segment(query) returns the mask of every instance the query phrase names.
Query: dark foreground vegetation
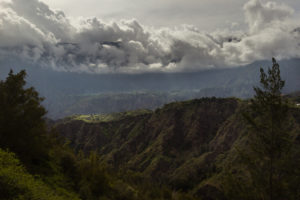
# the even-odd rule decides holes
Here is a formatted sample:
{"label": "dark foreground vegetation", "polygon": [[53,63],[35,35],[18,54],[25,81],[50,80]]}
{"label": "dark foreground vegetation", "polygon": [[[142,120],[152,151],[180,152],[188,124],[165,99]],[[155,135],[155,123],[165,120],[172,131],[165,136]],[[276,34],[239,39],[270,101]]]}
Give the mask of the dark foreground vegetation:
{"label": "dark foreground vegetation", "polygon": [[25,76],[26,72],[22,71],[16,74],[10,72],[6,80],[0,82],[0,199],[75,199],[92,200],[96,199],[111,200],[170,199],[179,200],[198,199],[203,200],[240,199],[251,200],[300,199],[300,108],[296,105],[299,98],[296,93],[285,97],[281,93],[284,83],[280,77],[279,67],[274,58],[272,68],[266,73],[261,69],[261,87],[254,87],[255,95],[253,99],[244,101],[234,98],[205,98],[183,102],[172,103],[154,111],[143,110],[107,115],[95,115],[73,116],[54,122],[45,118],[46,111],[41,105],[42,100],[34,88],[26,88]]}

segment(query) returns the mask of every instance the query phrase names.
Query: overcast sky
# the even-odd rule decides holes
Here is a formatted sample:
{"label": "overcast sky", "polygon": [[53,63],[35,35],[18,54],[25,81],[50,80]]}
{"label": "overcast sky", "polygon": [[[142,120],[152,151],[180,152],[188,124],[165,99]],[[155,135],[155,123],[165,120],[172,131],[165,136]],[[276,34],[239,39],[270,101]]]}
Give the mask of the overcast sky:
{"label": "overcast sky", "polygon": [[115,73],[176,72],[201,70],[213,68],[234,67],[246,65],[258,60],[269,60],[273,57],[280,59],[300,58],[300,0],[169,0],[41,0],[0,0],[0,58],[2,62],[8,58],[47,67],[57,70],[97,73]]}
{"label": "overcast sky", "polygon": [[[234,23],[238,23],[240,26],[245,27],[245,22],[243,6],[249,0],[145,0],[147,1],[139,0],[42,0],[55,9],[63,10],[68,16],[79,17],[77,16],[91,17],[95,16],[105,20],[136,19],[141,23],[149,26],[168,27],[177,26],[181,24],[189,24],[197,26],[200,30],[212,31],[216,29],[221,29],[229,27]],[[296,10],[294,18],[300,20],[300,0],[274,0],[274,2],[280,3],[284,3]],[[262,2],[267,2],[266,0],[262,0]]]}

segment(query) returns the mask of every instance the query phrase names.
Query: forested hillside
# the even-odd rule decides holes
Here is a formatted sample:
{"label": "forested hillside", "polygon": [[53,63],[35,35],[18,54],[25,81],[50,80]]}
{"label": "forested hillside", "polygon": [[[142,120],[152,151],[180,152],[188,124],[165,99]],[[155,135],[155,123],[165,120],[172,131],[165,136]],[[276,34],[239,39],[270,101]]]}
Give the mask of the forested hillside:
{"label": "forested hillside", "polygon": [[[137,176],[149,179],[157,184],[166,185],[173,190],[186,192],[197,198],[204,199],[229,199],[260,199],[259,195],[268,196],[268,192],[275,195],[275,186],[266,183],[258,188],[251,186],[256,181],[255,185],[262,184],[266,175],[270,172],[272,183],[277,181],[276,191],[283,191],[276,193],[279,199],[289,195],[291,199],[297,199],[300,192],[291,185],[299,181],[299,158],[300,154],[299,140],[300,123],[299,118],[300,110],[297,104],[297,93],[282,97],[280,91],[284,84],[280,77],[279,65],[273,59],[273,68],[268,70],[268,75],[261,68],[261,82],[263,90],[255,86],[256,97],[250,100],[241,100],[233,98],[208,98],[168,104],[154,112],[144,111],[107,115],[73,116],[57,122],[55,126],[62,135],[67,138],[73,148],[87,152],[95,149],[99,155],[102,164],[116,170],[121,170],[125,173],[131,173]],[[251,191],[248,195],[244,195],[246,191]],[[289,172],[282,172],[283,168]],[[251,178],[247,173],[251,172]]]}
{"label": "forested hillside", "polygon": [[113,0],[0,0],[0,200],[300,200],[300,0]]}
{"label": "forested hillside", "polygon": [[173,193],[167,186],[163,190],[157,185],[151,185],[150,181],[142,179],[142,183],[137,184],[130,182],[131,175],[120,174],[116,171],[101,163],[99,155],[95,152],[91,152],[87,154],[79,151],[75,152],[58,133],[58,132],[45,124],[51,122],[45,118],[46,111],[40,104],[42,100],[34,88],[26,88],[24,79],[26,75],[25,70],[15,74],[11,71],[6,80],[0,82],[0,199],[6,200],[11,199],[45,200],[72,199],[84,199],[88,200],[99,199],[162,199],[165,195],[167,199],[171,199],[173,195],[179,198],[183,195],[180,191]]}
{"label": "forested hillside", "polygon": [[[55,126],[62,135],[67,138],[71,145],[77,150],[83,150],[85,153],[95,149],[99,153],[101,162],[115,169],[121,169],[129,173],[136,173],[142,177],[146,177],[157,183],[163,183],[176,190],[187,191],[191,192],[197,196],[202,196],[213,195],[216,191],[220,190],[218,181],[214,180],[222,173],[224,163],[230,162],[231,157],[234,157],[235,145],[242,145],[246,131],[247,125],[243,119],[242,112],[246,109],[248,102],[232,98],[225,99],[213,98],[205,98],[203,99],[173,103],[166,105],[162,108],[152,112],[147,111],[141,112],[134,116],[124,113],[122,118],[112,117],[107,120],[102,120],[104,115],[76,116],[60,121]],[[293,129],[296,129],[294,134],[299,135],[300,119],[300,109],[296,107],[291,108],[295,122]]]}
{"label": "forested hillside", "polygon": [[104,199],[116,200],[163,199],[177,200],[186,199],[212,200],[243,199],[247,200],[260,199],[300,199],[300,193],[298,185],[300,181],[300,110],[298,93],[283,96],[281,92],[285,82],[281,80],[279,66],[274,59],[272,68],[265,73],[261,68],[261,86],[254,88],[256,94],[253,99],[243,100],[235,98],[203,98],[180,102],[173,102],[155,110],[139,110],[108,114],[73,115],[57,121],[45,118],[46,111],[41,104],[42,100],[34,88],[25,86],[25,70],[15,74],[11,71],[6,79],[0,82],[0,199],[81,199],[85,200]]}

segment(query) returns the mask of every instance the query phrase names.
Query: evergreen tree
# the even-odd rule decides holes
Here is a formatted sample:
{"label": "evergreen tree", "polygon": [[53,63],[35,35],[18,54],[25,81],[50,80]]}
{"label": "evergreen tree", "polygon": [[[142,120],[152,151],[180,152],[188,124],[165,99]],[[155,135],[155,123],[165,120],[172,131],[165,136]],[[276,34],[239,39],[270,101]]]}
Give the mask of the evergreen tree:
{"label": "evergreen tree", "polygon": [[47,155],[46,131],[47,131],[44,117],[47,112],[41,104],[42,99],[34,88],[25,88],[26,83],[25,78],[27,73],[23,70],[16,74],[15,75],[11,69],[5,81],[0,81],[0,147],[14,152],[19,156],[21,160],[29,165],[36,164]]}
{"label": "evergreen tree", "polygon": [[270,200],[277,199],[282,199],[284,196],[282,181],[281,177],[283,161],[286,155],[290,152],[290,148],[292,143],[291,136],[289,133],[289,128],[288,105],[287,101],[283,99],[281,91],[284,86],[285,82],[281,79],[279,65],[273,57],[273,65],[271,69],[268,69],[268,73],[267,75],[261,67],[260,72],[260,81],[262,88],[258,87],[254,87],[256,95],[254,97],[251,101],[251,107],[250,105],[252,115],[245,115],[247,122],[251,125],[251,129],[249,137],[250,147],[255,156],[252,156],[253,165],[250,170],[254,184],[260,187],[261,195]]}
{"label": "evergreen tree", "polygon": [[259,199],[263,200],[268,199],[272,200],[279,199],[297,199],[297,192],[294,188],[294,184],[297,176],[297,169],[300,165],[295,163],[297,160],[294,153],[294,146],[292,130],[292,118],[289,111],[289,104],[287,99],[283,97],[281,91],[284,86],[285,82],[281,79],[279,65],[273,57],[273,67],[266,73],[261,67],[260,72],[260,79],[261,87],[254,87],[255,95],[251,101],[247,111],[243,115],[245,120],[249,126],[248,133],[247,143],[246,147],[238,149],[238,160],[239,164],[234,173],[230,174],[229,183],[235,187],[230,186],[232,199]]}

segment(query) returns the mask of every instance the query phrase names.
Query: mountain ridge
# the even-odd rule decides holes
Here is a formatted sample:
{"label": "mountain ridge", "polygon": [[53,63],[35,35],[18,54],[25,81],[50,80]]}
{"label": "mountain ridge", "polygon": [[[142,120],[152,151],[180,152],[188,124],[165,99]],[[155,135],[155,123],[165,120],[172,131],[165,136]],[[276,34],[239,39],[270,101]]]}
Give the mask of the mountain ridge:
{"label": "mountain ridge", "polygon": [[[153,112],[137,115],[115,121],[98,122],[89,122],[82,120],[71,120],[65,123],[58,123],[54,126],[62,135],[68,139],[70,143],[75,149],[87,152],[96,150],[100,156],[101,162],[117,170],[122,170],[127,173],[131,171],[135,173],[140,173],[143,177],[147,177],[159,184],[166,184],[176,190],[180,190],[186,192],[191,192],[195,195],[204,199],[210,199],[213,195],[215,199],[221,198],[220,184],[217,180],[219,175],[223,173],[220,167],[234,156],[234,146],[242,144],[246,133],[246,125],[241,114],[249,102],[235,98],[205,98],[167,104],[161,108],[157,109]],[[294,106],[293,111],[296,122],[295,127],[300,127],[300,109]]]}
{"label": "mountain ridge", "polygon": [[[61,118],[75,114],[83,114],[121,112],[129,110],[142,109],[155,109],[162,106],[167,103],[205,97],[228,97],[249,98],[253,96],[253,86],[259,84],[259,68],[262,67],[265,69],[272,64],[268,61],[257,61],[248,65],[239,67],[220,69],[213,69],[187,73],[158,73],[136,74],[93,74],[69,72],[60,72],[21,62],[21,64],[13,60],[9,62],[2,60],[0,64],[1,79],[11,68],[18,71],[25,68],[29,74],[27,78],[29,85],[34,86],[45,99],[44,104],[48,111],[48,117],[55,119]],[[300,74],[299,59],[280,60],[282,78],[287,80],[285,88],[283,92],[288,93],[295,91],[300,88],[299,75]]]}
{"label": "mountain ridge", "polygon": [[[240,103],[238,99],[232,98],[224,99],[208,98],[182,102],[177,102],[169,104],[151,113],[136,116],[132,118],[123,119],[119,121],[92,123],[81,120],[76,120],[65,123],[58,123],[55,127],[63,136],[67,137],[73,147],[78,150],[90,151],[95,149],[99,154],[102,162],[111,166],[116,169],[122,169],[141,173],[147,177],[152,177],[156,181],[166,183],[176,189],[180,189],[186,191],[194,188],[200,180],[204,179],[206,173],[214,169],[209,166],[212,162],[206,162],[211,159],[209,152],[212,148],[210,143],[217,135],[218,130],[226,120],[235,113],[238,108]],[[188,168],[190,168],[190,172],[186,174]],[[200,166],[201,171],[196,170]],[[204,175],[200,175],[202,169]]]}

